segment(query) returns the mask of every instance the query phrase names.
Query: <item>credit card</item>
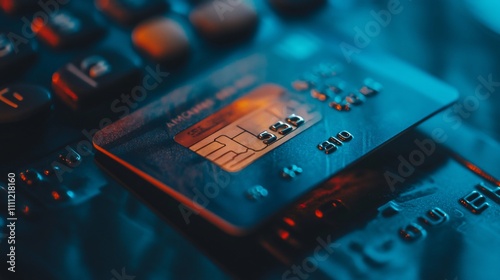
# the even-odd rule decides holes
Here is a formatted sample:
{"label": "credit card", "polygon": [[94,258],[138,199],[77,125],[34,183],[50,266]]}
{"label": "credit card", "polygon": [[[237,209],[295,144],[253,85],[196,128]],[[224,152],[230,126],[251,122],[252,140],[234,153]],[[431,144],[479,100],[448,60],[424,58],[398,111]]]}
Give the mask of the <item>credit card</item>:
{"label": "credit card", "polygon": [[[192,214],[198,214],[230,234],[247,234],[305,194],[412,127],[451,104],[458,96],[453,88],[393,58],[378,54],[363,54],[350,63],[345,62],[341,53],[309,34],[294,33],[279,38],[268,46],[249,54],[232,57],[205,75],[191,80],[186,85],[166,94],[150,104],[98,132],[94,138],[94,146],[100,154],[125,167],[145,181],[145,185],[131,187],[156,187],[179,201],[179,213],[188,224]],[[114,168],[103,166],[112,173]]]}

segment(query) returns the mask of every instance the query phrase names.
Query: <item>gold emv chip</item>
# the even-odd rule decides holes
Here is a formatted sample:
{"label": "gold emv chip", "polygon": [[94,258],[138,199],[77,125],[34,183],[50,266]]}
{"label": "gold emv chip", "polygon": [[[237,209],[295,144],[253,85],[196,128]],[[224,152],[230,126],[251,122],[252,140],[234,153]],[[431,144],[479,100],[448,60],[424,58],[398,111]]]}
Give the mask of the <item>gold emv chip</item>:
{"label": "gold emv chip", "polygon": [[260,87],[192,126],[179,133],[174,137],[175,141],[216,164],[226,171],[233,172],[239,171],[267,153],[288,141],[320,120],[322,115],[311,106],[290,98],[282,87],[272,84],[267,84]]}

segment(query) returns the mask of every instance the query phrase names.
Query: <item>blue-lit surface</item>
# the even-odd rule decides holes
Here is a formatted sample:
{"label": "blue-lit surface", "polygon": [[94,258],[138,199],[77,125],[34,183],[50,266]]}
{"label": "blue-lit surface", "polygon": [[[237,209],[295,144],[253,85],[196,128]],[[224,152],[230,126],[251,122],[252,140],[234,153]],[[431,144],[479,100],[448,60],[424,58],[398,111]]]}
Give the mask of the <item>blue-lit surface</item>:
{"label": "blue-lit surface", "polygon": [[[177,231],[128,192],[112,178],[104,175],[95,165],[93,157],[85,157],[84,172],[74,172],[64,181],[70,187],[80,187],[65,193],[73,199],[74,205],[44,209],[40,213],[33,207],[33,219],[24,218],[18,229],[18,276],[23,278],[22,271],[32,276],[23,279],[112,279],[123,271],[137,279],[222,279],[230,277]],[[399,0],[403,9],[399,14],[391,16],[391,22],[376,35],[369,38],[370,42],[361,52],[387,52],[445,81],[459,90],[462,102],[474,93],[478,86],[484,84],[477,78],[492,75],[492,81],[500,81],[500,40],[499,5],[496,0],[432,1]],[[496,250],[480,251],[476,248],[498,248],[498,206],[490,201],[492,206],[487,213],[489,219],[467,213],[461,233],[434,239],[423,246],[403,247],[398,245],[394,259],[398,260],[394,275],[396,279],[425,279],[429,278],[446,279],[487,278],[497,271],[495,265],[498,259]],[[344,41],[352,45],[356,27],[363,28],[374,19],[373,14],[386,9],[389,1],[342,1],[330,0],[329,7],[317,15],[303,19],[282,20],[264,4],[257,4],[264,14],[256,40],[248,43],[247,50],[286,31],[289,26],[301,28],[327,41]],[[466,123],[500,141],[499,90],[495,84],[490,99],[480,102],[480,107],[453,124],[457,124],[458,129],[451,129],[450,138],[455,132],[456,145],[451,145],[459,151],[463,149],[469,159],[479,160],[494,172],[500,161],[496,144],[488,140],[477,141],[473,132],[464,129]],[[88,52],[99,46],[120,46],[131,58],[155,66],[152,62],[145,60],[132,49],[127,28],[115,28],[101,44],[56,54],[44,46],[39,46],[43,54],[32,68],[16,82],[27,81],[50,88],[50,77],[56,69],[83,52]],[[210,66],[223,64],[225,59],[234,54],[224,49],[208,47],[188,28],[194,51],[192,62],[152,95],[159,95],[187,81]],[[81,128],[72,127],[63,116],[60,127],[50,127],[46,134],[37,135],[36,140],[51,147],[36,147],[21,154],[30,164],[56,150],[81,138]],[[369,274],[375,263],[364,263],[363,255],[345,245],[339,249],[329,261],[339,260],[350,254],[358,254],[354,258],[330,265],[323,263],[318,271],[331,273],[341,279],[349,279],[346,269],[365,269],[363,277],[385,279],[389,273]],[[480,178],[470,175],[459,177],[466,169],[453,162],[447,165],[440,177],[443,181],[452,182],[452,186],[437,186],[434,191],[451,189],[455,195],[462,195]],[[280,50],[293,57],[306,59],[316,43],[292,37]],[[189,11],[188,1],[172,1],[175,14],[168,14],[180,20],[184,26],[189,26],[184,14]],[[444,195],[437,201],[430,196],[423,198],[431,204],[445,203],[451,209],[456,206],[457,201]],[[371,240],[379,235],[362,236],[370,232],[357,233],[344,238],[345,243],[351,239]],[[23,22],[0,18],[0,29],[9,29]],[[451,259],[442,270],[453,274],[429,275],[418,271],[431,271]],[[422,200],[414,200],[408,206],[416,219]],[[464,235],[475,229],[484,229],[488,234]],[[283,267],[273,279],[280,278],[288,267]],[[435,255],[445,244],[447,249],[443,255]],[[92,2],[74,1],[76,5],[87,6]],[[413,79],[411,75],[401,73],[401,79]],[[2,164],[1,172],[12,164],[9,157],[7,165]],[[15,167],[24,170],[27,165],[24,161]],[[207,239],[201,229],[197,240]],[[1,252],[3,256],[6,244],[2,239]],[[435,263],[425,262],[434,256]],[[460,134],[466,130],[467,138]],[[483,224],[477,221],[492,221]],[[435,128],[431,122],[430,129]]]}

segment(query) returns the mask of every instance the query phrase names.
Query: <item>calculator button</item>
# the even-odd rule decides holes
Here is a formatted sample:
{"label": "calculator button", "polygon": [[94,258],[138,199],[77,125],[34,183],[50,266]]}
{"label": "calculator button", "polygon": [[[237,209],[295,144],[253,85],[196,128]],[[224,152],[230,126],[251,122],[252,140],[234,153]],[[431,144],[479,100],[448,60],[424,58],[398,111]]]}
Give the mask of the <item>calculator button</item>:
{"label": "calculator button", "polygon": [[128,25],[134,24],[149,17],[163,13],[168,9],[168,5],[166,1],[162,0],[96,0],[96,6],[103,12],[115,20],[123,24]]}
{"label": "calculator button", "polygon": [[35,126],[47,118],[50,114],[52,103],[52,98],[50,93],[46,89],[36,86],[18,85],[1,88],[0,91],[0,126],[7,131],[12,131],[12,129],[27,129],[31,126]]}
{"label": "calculator button", "polygon": [[32,43],[28,41],[16,41],[19,39],[15,37],[9,37],[8,33],[0,33],[0,83],[5,81],[9,78],[13,77],[17,75],[33,62],[36,57],[36,53],[34,47]]}
{"label": "calculator button", "polygon": [[279,12],[286,14],[295,14],[293,15],[304,14],[316,10],[326,2],[326,0],[269,0],[270,5]]}
{"label": "calculator button", "polygon": [[33,186],[40,183],[42,180],[42,178],[39,172],[33,169],[27,169],[19,174],[19,178],[20,178],[22,182],[28,186]]}
{"label": "calculator button", "polygon": [[254,31],[258,22],[258,17],[254,8],[242,2],[232,6],[230,10],[220,9],[211,2],[209,2],[197,6],[191,13],[189,17],[192,24],[199,33],[207,39],[223,43],[228,43],[232,41],[246,37]]}
{"label": "calculator button", "polygon": [[82,158],[80,154],[79,154],[73,149],[68,147],[65,151],[61,152],[58,156],[58,160],[62,163],[71,168],[77,167],[82,162]]}
{"label": "calculator button", "polygon": [[175,64],[185,59],[189,52],[189,43],[188,38],[183,28],[176,21],[163,17],[158,17],[142,23],[135,28],[132,33],[132,40],[135,47],[141,52],[155,61],[164,63]]}
{"label": "calculator button", "polygon": [[32,29],[41,41],[54,48],[65,48],[79,46],[88,42],[91,42],[103,35],[104,31],[103,27],[95,21],[91,15],[86,15],[67,10],[51,14],[47,20],[43,17],[36,17],[32,23]]}
{"label": "calculator button", "polygon": [[58,70],[52,77],[52,83],[55,93],[67,104],[74,110],[77,110],[106,101],[118,93],[129,90],[133,86],[138,84],[142,75],[138,66],[128,58],[114,51],[108,50],[101,50],[94,53],[77,59],[67,64]]}

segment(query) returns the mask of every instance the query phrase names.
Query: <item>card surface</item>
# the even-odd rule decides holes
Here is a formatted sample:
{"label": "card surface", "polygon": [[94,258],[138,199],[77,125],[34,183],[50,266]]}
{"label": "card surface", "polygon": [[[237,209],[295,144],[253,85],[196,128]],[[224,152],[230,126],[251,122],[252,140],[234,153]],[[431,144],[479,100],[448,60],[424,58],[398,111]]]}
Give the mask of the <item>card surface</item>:
{"label": "card surface", "polygon": [[103,129],[94,136],[94,145],[99,152],[137,174],[150,185],[159,188],[179,201],[179,215],[186,215],[186,209],[191,209],[226,231],[235,234],[244,234],[254,229],[303,195],[342,170],[358,161],[403,132],[451,104],[457,97],[455,90],[427,75],[391,58],[380,55],[360,55],[358,60],[348,64],[343,62],[342,56],[324,47],[317,38],[299,33],[277,39],[272,45],[249,55],[234,58],[208,75],[193,80],[186,85],[161,97],[155,102]]}

